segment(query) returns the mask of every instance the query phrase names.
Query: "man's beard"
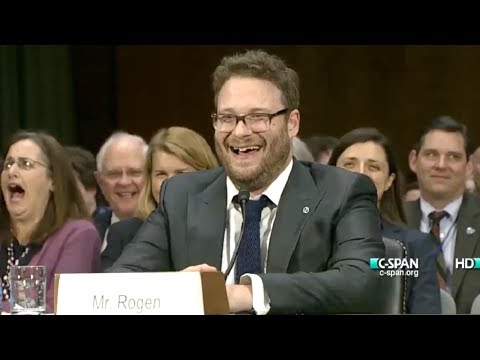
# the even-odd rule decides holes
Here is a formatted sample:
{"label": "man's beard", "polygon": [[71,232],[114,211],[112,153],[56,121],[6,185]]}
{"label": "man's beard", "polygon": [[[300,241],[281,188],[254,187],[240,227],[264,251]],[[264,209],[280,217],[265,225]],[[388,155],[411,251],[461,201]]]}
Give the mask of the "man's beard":
{"label": "man's beard", "polygon": [[235,185],[240,189],[247,190],[251,192],[265,189],[273,182],[284,169],[291,150],[291,142],[286,128],[282,132],[275,137],[271,139],[268,145],[263,145],[259,151],[264,151],[260,164],[252,169],[242,169],[231,165],[230,149],[223,144],[219,144],[215,139],[215,147],[217,155],[225,168],[227,174]]}

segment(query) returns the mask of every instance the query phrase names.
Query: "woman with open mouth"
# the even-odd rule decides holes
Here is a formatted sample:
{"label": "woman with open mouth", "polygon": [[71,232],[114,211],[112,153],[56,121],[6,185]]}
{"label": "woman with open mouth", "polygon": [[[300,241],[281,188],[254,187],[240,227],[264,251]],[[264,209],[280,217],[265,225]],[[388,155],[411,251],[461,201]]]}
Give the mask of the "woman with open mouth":
{"label": "woman with open mouth", "polygon": [[0,273],[2,284],[3,311],[10,312],[10,290],[9,277],[10,269],[15,266],[46,266],[46,313],[54,312],[54,282],[55,274],[66,273],[86,273],[98,271],[100,262],[100,239],[95,227],[89,218],[84,201],[77,186],[72,167],[64,149],[55,138],[45,133],[20,131],[11,138],[5,152],[1,175],[0,224]]}

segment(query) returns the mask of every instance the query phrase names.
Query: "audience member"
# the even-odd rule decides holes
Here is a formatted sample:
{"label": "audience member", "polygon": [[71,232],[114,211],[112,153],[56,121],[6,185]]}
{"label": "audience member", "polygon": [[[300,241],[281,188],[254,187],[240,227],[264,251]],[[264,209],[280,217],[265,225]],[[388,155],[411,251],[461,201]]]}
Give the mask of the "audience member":
{"label": "audience member", "polygon": [[332,136],[312,136],[304,140],[309,148],[316,162],[323,164],[328,164],[332,151],[336,147],[338,143],[338,139]]}
{"label": "audience member", "polygon": [[299,137],[295,136],[292,140],[292,147],[293,155],[297,160],[302,161],[309,161],[313,162],[314,160],[313,156],[310,151],[308,147]]}
{"label": "audience member", "polygon": [[100,239],[86,209],[85,204],[76,183],[74,172],[64,149],[52,136],[38,132],[19,132],[12,137],[6,149],[1,176],[1,187],[3,196],[0,201],[0,273],[3,285],[3,308],[9,313],[9,271],[13,265],[39,265],[46,266],[47,275],[46,290],[46,311],[51,314],[54,309],[54,275],[64,273],[85,273],[98,271],[100,266]]}
{"label": "audience member", "polygon": [[146,153],[148,147],[144,140],[138,136],[119,131],[111,135],[105,142],[100,149],[97,155],[97,169],[95,176],[103,194],[110,207],[109,211],[103,211],[96,216],[94,220],[100,235],[103,240],[102,251],[106,248],[108,231],[109,227],[114,223],[122,219],[126,219],[134,216],[137,207],[139,195],[144,183],[144,175],[143,171]]}
{"label": "audience member", "polygon": [[87,208],[88,213],[95,217],[97,211],[97,203],[96,199],[97,195],[97,189],[98,185],[95,178],[96,162],[94,155],[89,151],[83,148],[76,146],[65,146],[66,151],[75,172],[77,184],[84,200]]}
{"label": "audience member", "polygon": [[458,313],[469,313],[474,299],[480,292],[480,271],[457,268],[455,264],[455,259],[480,257],[480,230],[478,221],[480,213],[480,199],[476,196],[467,192],[465,186],[466,180],[472,171],[472,164],[469,157],[474,150],[465,125],[448,116],[443,116],[435,119],[421,131],[415,148],[410,152],[409,159],[410,168],[417,176],[421,196],[419,200],[405,203],[405,207],[408,224],[425,232],[431,232],[434,236],[436,249],[438,278],[440,286],[450,293],[456,302]]}
{"label": "audience member", "polygon": [[407,250],[407,257],[419,260],[418,278],[410,275],[407,279],[407,312],[424,314],[441,313],[440,292],[436,277],[436,272],[434,248],[429,234],[425,234],[417,230],[404,228],[406,221],[401,198],[401,189],[399,181],[399,171],[389,139],[375,128],[359,128],[349,132],[339,139],[339,143],[332,153],[329,164],[338,166],[348,170],[364,174],[371,178],[377,189],[378,205],[381,217],[382,233],[384,237],[401,241]]}
{"label": "audience member", "polygon": [[472,174],[468,181],[467,182],[467,186],[468,190],[478,195],[480,195],[480,147],[477,147],[477,148],[473,153],[471,156],[472,168]]}
{"label": "audience member", "polygon": [[114,223],[110,228],[107,240],[108,244],[102,255],[102,270],[112,266],[122,252],[124,248],[132,239],[144,221],[158,205],[160,188],[164,180],[179,174],[214,168],[218,166],[218,162],[206,140],[200,135],[194,131],[183,127],[172,127],[158,131],[152,138],[147,151],[145,166],[145,183],[140,194],[135,217]]}

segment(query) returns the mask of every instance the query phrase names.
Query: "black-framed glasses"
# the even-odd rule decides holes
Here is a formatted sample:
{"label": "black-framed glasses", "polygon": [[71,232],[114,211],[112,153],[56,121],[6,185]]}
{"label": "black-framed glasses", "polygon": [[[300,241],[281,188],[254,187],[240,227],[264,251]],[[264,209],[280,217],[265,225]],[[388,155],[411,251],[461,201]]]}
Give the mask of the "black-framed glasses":
{"label": "black-framed glasses", "polygon": [[252,113],[241,116],[236,115],[232,114],[217,114],[219,113],[212,114],[212,120],[214,128],[218,131],[226,133],[232,132],[236,126],[239,121],[243,121],[246,127],[251,131],[256,133],[263,132],[267,131],[270,127],[271,121],[274,117],[288,113],[288,108],[285,108],[274,113]]}
{"label": "black-framed glasses", "polygon": [[8,170],[12,167],[15,162],[19,168],[23,170],[30,170],[35,168],[37,164],[44,167],[48,169],[49,167],[43,163],[39,161],[35,160],[25,157],[19,157],[16,159],[9,157],[3,163],[3,167],[2,165],[3,170]]}

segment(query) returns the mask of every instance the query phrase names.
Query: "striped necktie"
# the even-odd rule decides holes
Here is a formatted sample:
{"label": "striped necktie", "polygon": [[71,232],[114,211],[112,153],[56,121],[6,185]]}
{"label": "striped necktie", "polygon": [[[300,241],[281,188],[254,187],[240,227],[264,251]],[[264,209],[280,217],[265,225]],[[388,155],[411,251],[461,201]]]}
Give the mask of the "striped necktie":
{"label": "striped necktie", "polygon": [[450,273],[445,263],[442,246],[442,242],[440,238],[440,221],[449,214],[445,211],[434,211],[429,214],[429,218],[431,222],[431,227],[430,232],[433,236],[438,250],[438,254],[436,258],[437,272],[437,276],[440,287],[444,289],[448,288]]}

